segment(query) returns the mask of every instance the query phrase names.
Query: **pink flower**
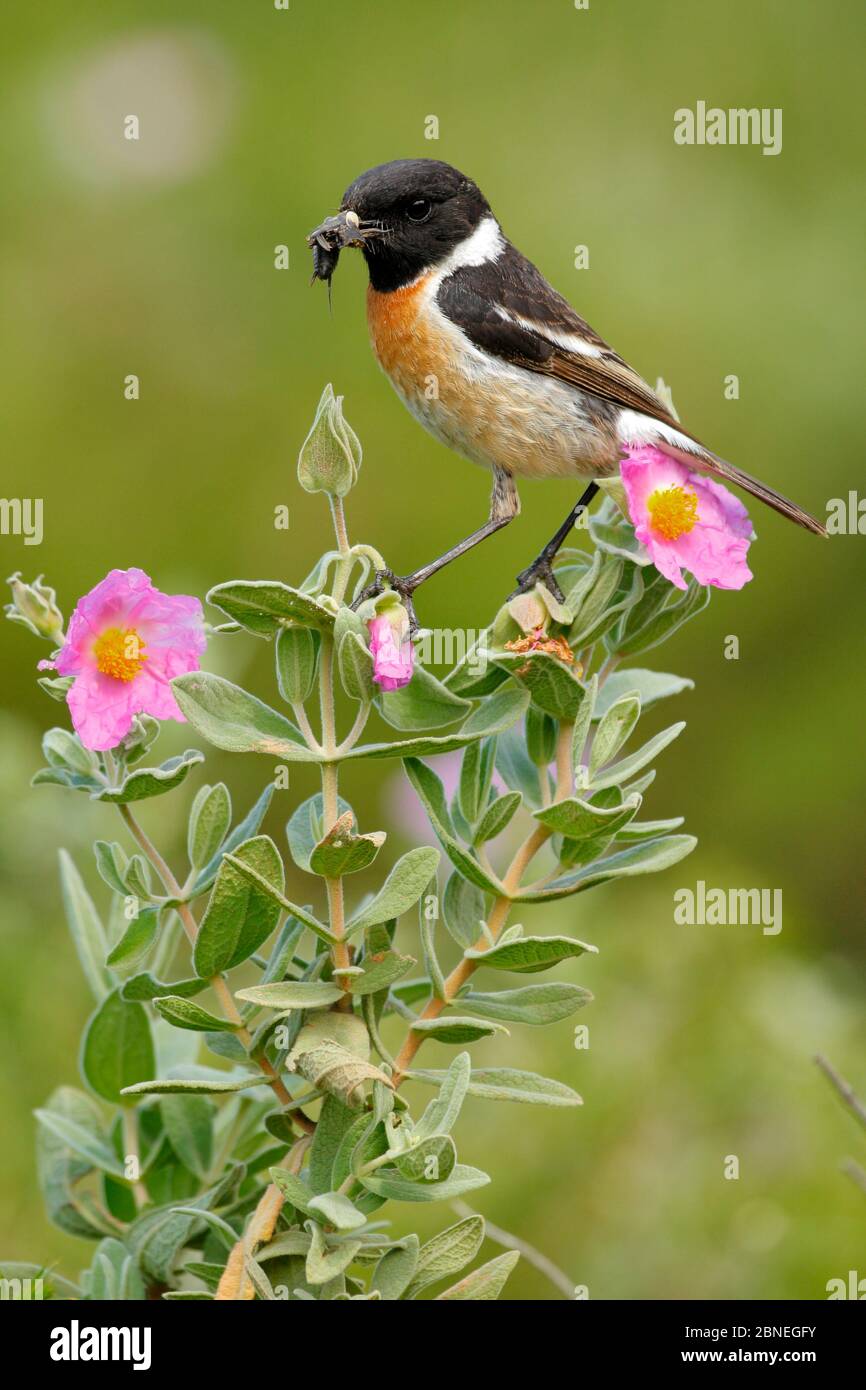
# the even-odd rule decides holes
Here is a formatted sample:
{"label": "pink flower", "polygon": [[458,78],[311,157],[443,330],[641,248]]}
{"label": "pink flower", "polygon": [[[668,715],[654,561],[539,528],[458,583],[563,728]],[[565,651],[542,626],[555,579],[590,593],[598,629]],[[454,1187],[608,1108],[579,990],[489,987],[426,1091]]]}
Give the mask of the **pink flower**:
{"label": "pink flower", "polygon": [[161,594],[142,570],[133,567],[126,571],[115,569],[80,600],[70,620],[63,647],[53,662],[39,662],[41,668],[54,666],[60,675],[76,677],[67,697],[73,724],[84,746],[94,750],[112,749],[126,736],[137,713],[185,722],[169,685],[171,678],[198,669],[206,643],[201,603],[194,597]]}
{"label": "pink flower", "polygon": [[684,590],[687,586],[681,570],[688,569],[699,583],[726,589],[739,589],[753,577],[745,558],[754,532],[745,506],[722,485],[692,470],[650,445],[630,445],[620,470],[637,539],[646,547],[655,566],[675,586]]}
{"label": "pink flower", "polygon": [[394,608],[394,622],[383,613],[369,620],[370,650],[374,663],[373,678],[384,691],[394,691],[407,685],[412,678],[414,654],[414,649],[408,637],[408,621],[404,609]]}

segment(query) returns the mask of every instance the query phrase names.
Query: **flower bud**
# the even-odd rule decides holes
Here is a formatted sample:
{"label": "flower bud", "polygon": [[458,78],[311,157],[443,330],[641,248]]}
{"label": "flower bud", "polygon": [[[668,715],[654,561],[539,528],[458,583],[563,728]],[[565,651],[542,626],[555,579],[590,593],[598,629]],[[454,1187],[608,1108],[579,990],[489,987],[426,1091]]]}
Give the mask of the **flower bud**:
{"label": "flower bud", "polygon": [[357,436],[345,420],[342,411],[343,398],[334,396],[332,385],[328,384],[322,394],[313,424],[300,452],[298,462],[298,476],[301,486],[308,492],[324,491],[334,496],[344,496],[355,484],[362,459],[362,449]]}
{"label": "flower bud", "polygon": [[393,602],[382,606],[368,624],[370,636],[370,650],[373,660],[373,679],[383,691],[394,691],[408,684],[412,678],[414,657],[414,649],[409,636],[409,617],[404,607],[400,603]]}
{"label": "flower bud", "polygon": [[12,602],[5,606],[5,614],[11,621],[21,623],[36,635],[54,642],[62,641],[64,622],[62,614],[57,606],[55,591],[44,584],[41,575],[31,584],[24,583],[17,571],[7,580],[12,590]]}

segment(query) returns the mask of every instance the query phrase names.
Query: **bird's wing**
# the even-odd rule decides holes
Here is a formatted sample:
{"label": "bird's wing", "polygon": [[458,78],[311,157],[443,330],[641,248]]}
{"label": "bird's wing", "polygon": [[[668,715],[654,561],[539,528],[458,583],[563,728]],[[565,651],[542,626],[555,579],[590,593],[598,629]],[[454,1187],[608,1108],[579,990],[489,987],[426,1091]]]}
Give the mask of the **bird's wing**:
{"label": "bird's wing", "polygon": [[497,261],[462,268],[445,278],[439,288],[436,303],[475,346],[509,364],[551,377],[626,409],[651,417],[690,439],[652,388],[602,339],[547,282],[540,272],[509,243]]}
{"label": "bird's wing", "polygon": [[671,457],[736,484],[772,508],[818,535],[827,535],[824,525],[776,490],[713,453],[675,419],[656,393],[571,307],[512,244],[508,243],[498,259],[475,266],[464,266],[444,278],[437,291],[436,304],[476,347],[506,363],[556,379],[619,407],[618,428],[622,444],[651,442]]}

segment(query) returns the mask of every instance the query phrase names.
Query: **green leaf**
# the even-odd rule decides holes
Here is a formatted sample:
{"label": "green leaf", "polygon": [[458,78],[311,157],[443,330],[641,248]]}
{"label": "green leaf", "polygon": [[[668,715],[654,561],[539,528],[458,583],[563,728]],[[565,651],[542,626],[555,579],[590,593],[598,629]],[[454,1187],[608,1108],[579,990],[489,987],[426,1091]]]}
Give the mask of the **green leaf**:
{"label": "green leaf", "polygon": [[375,859],[386,838],[385,832],[371,832],[364,835],[354,834],[354,813],[350,810],[339,817],[332,828],[314,848],[310,856],[309,867],[311,872],[330,878],[338,878],[367,868]]}
{"label": "green leaf", "polygon": [[307,910],[287,900],[276,886],[260,873],[252,864],[232,855],[225,853],[222,860],[226,866],[236,869],[241,878],[248,882],[264,896],[328,943],[332,944],[336,939],[327,926],[321,923]]}
{"label": "green leaf", "polygon": [[574,672],[574,668],[545,650],[523,653],[495,652],[493,658],[496,664],[528,690],[534,705],[555,718],[570,723],[575,719],[585,694],[584,689]]}
{"label": "green leaf", "polygon": [[[91,1160],[84,1159],[53,1131],[40,1124],[36,1136],[36,1151],[38,1180],[49,1218],[57,1226],[69,1234],[90,1239],[96,1238],[103,1233],[97,1219],[93,1218],[74,1189],[79,1179],[91,1170]],[[94,1143],[105,1144],[101,1109],[90,1096],[69,1086],[60,1086],[51,1094],[43,1109],[75,1123],[77,1127],[87,1129]]]}
{"label": "green leaf", "polygon": [[175,678],[171,683],[177,702],[190,724],[214,746],[232,752],[258,752],[277,759],[306,762],[321,761],[319,755],[308,749],[300,733],[288,719],[239,687],[221,677],[199,671]]}
{"label": "green leaf", "polygon": [[72,859],[65,850],[59,850],[61,886],[64,910],[71,935],[86,979],[97,1001],[102,1000],[111,988],[111,977],[104,964],[107,948],[105,932],[97,912]]}
{"label": "green leaf", "polygon": [[205,1178],[212,1161],[214,1105],[202,1095],[163,1095],[159,1104],[165,1130],[174,1153],[181,1163],[200,1178]]}
{"label": "green leaf", "polygon": [[459,1271],[475,1258],[484,1238],[484,1222],[481,1216],[473,1215],[448,1228],[423,1245],[419,1252],[414,1275],[403,1293],[404,1299],[413,1299],[428,1286]]}
{"label": "green leaf", "polygon": [[[567,639],[574,650],[588,645],[597,638],[599,626],[604,623],[612,607],[611,602],[618,588],[623,570],[623,560],[618,557],[604,555],[596,571],[594,564],[580,598],[572,625],[567,634]],[[572,595],[568,595],[570,607],[572,603]],[[616,622],[616,614],[609,621]]]}
{"label": "green leaf", "polygon": [[419,1253],[419,1241],[417,1235],[408,1235],[400,1244],[386,1251],[379,1261],[373,1273],[370,1283],[370,1291],[379,1293],[382,1300],[389,1301],[397,1301],[403,1296],[412,1279],[416,1269]]}
{"label": "green leaf", "polygon": [[170,1095],[175,1094],[194,1095],[227,1094],[257,1086],[267,1084],[267,1078],[263,1075],[252,1075],[221,1080],[215,1076],[209,1079],[189,1078],[166,1078],[133,1084],[124,1088],[123,1094],[131,1096],[144,1095]]}
{"label": "green leaf", "polygon": [[231,831],[220,851],[218,851],[201,872],[193,885],[190,896],[197,896],[205,891],[212,885],[223,854],[234,850],[241,844],[254,837],[257,833],[268,809],[274,792],[274,783],[267,784],[255,803],[245,817]]}
{"label": "green leaf", "polygon": [[525,902],[540,902],[557,899],[613,879],[660,871],[675,864],[692,852],[697,842],[694,837],[687,835],[673,835],[643,842],[555,879],[543,889],[533,892],[523,891],[519,897]]}
{"label": "green leaf", "polygon": [[401,978],[417,963],[415,959],[407,955],[401,955],[392,951],[388,951],[370,956],[365,956],[363,961],[364,971],[362,975],[346,977],[349,991],[353,996],[362,996],[374,993],[387,988],[397,980]]}
{"label": "green leaf", "polygon": [[641,708],[640,697],[636,694],[626,694],[609,706],[601,718],[593,740],[590,759],[590,777],[601,767],[612,759],[629,737],[640,716]]}
{"label": "green leaf", "polygon": [[188,855],[191,867],[201,870],[217,853],[228,830],[231,820],[231,800],[229,791],[223,782],[212,786],[203,786],[196,795],[190,813],[188,835]]}
{"label": "green leaf", "polygon": [[495,1257],[437,1296],[436,1301],[493,1301],[497,1300],[511,1272],[520,1258],[519,1251],[513,1250]]}
{"label": "green leaf", "polygon": [[473,837],[473,842],[476,846],[487,842],[497,837],[508,825],[522,803],[522,795],[518,790],[501,795],[490,804],[482,817]]}
{"label": "green leaf", "polygon": [[458,789],[458,802],[464,818],[469,826],[475,825],[487,806],[495,756],[496,740],[492,738],[471,744],[464,750]]}
{"label": "green leaf", "polygon": [[156,936],[159,920],[159,911],[155,908],[145,908],[131,919],[125,931],[107,957],[107,965],[112,966],[129,963],[139,959],[148,952]]}
{"label": "green leaf", "polygon": [[397,1174],[383,1176],[383,1169],[374,1175],[364,1176],[361,1180],[365,1188],[379,1196],[395,1201],[416,1202],[451,1200],[488,1183],[490,1179],[487,1174],[470,1166],[457,1164],[447,1179],[441,1182],[421,1183],[410,1181]]}
{"label": "green leaf", "polygon": [[423,846],[409,851],[400,858],[390,872],[382,888],[371,903],[347,925],[347,935],[354,934],[363,929],[398,917],[417,902],[436,870],[440,856],[438,850],[431,847]]}
{"label": "green leaf", "polygon": [[484,890],[496,893],[500,892],[500,886],[490,875],[456,839],[440,779],[426,764],[414,758],[406,758],[403,764],[408,777],[424,806],[433,829],[449,858],[462,876]]}
{"label": "green leaf", "polygon": [[[519,728],[513,728],[498,738],[496,754],[496,769],[507,786],[514,791],[520,791],[528,808],[538,808],[541,804],[541,780],[547,776],[546,772],[540,773],[529,757],[523,730]],[[586,707],[586,700],[580,712]]]}
{"label": "green leaf", "polygon": [[[311,865],[312,854],[323,839],[324,806],[322,793],[318,792],[301,803],[293,813],[286,827],[286,831],[290,852],[296,864],[306,872],[313,872]],[[352,809],[348,802],[339,796],[338,801],[338,823],[345,823],[345,818],[351,816],[353,829],[355,823]]]}
{"label": "green leaf", "polygon": [[680,816],[663,820],[639,822],[631,821],[625,826],[619,830],[616,837],[618,841],[629,843],[657,837],[678,829],[684,822],[684,818]]}
{"label": "green leaf", "polygon": [[207,596],[208,602],[219,608],[231,619],[255,635],[271,638],[282,629],[297,624],[327,632],[333,627],[335,615],[330,609],[309,594],[290,587],[279,581],[231,581],[220,584],[211,589]]}
{"label": "green leaf", "polygon": [[270,1177],[293,1207],[305,1214],[309,1213],[311,1201],[315,1195],[310,1187],[300,1177],[289,1170],[277,1167],[270,1170]]}
{"label": "green leaf", "polygon": [[457,1055],[446,1072],[438,1073],[441,1082],[439,1095],[429,1103],[415,1128],[415,1135],[420,1141],[433,1135],[450,1133],[458,1117],[470,1084],[471,1070],[471,1060],[468,1051]]}
{"label": "green leaf", "polygon": [[130,977],[121,987],[121,994],[124,1000],[131,1002],[138,1001],[149,1001],[159,996],[174,995],[186,998],[195,995],[208,987],[209,981],[201,978],[193,978],[179,981],[165,982],[159,981],[151,973],[143,972]]}
{"label": "green leaf", "polygon": [[403,758],[431,756],[465,747],[476,739],[499,733],[508,728],[520,718],[528,702],[528,693],[512,685],[506,685],[483,700],[471,713],[459,731],[448,735],[411,738],[406,740],[366,745],[357,745],[345,755],[343,761],[362,758]]}
{"label": "green leaf", "polygon": [[154,1008],[174,1026],[183,1029],[200,1032],[234,1032],[236,1025],[223,1018],[217,1017],[189,999],[177,996],[167,996],[153,999]]}
{"label": "green leaf", "polygon": [[338,669],[342,686],[349,697],[358,702],[371,703],[380,689],[373,679],[373,658],[364,640],[357,632],[347,631],[339,639],[337,646]]}
{"label": "green leaf", "polygon": [[479,887],[464,878],[456,871],[448,879],[443,897],[442,908],[444,923],[451,936],[463,949],[474,946],[482,934],[482,926],[487,916],[487,906],[484,894]]}
{"label": "green leaf", "polygon": [[310,1286],[317,1287],[326,1284],[343,1272],[353,1261],[361,1247],[361,1241],[352,1240],[329,1246],[323,1234],[321,1227],[314,1222],[308,1222],[307,1227],[311,1236],[311,1244],[306,1259],[306,1280]]}
{"label": "green leaf", "polygon": [[625,783],[649,763],[683,731],[686,722],[680,721],[650,739],[636,751],[616,763],[593,775],[591,785],[596,790]]}
{"label": "green leaf", "polygon": [[411,682],[397,691],[380,691],[376,703],[382,716],[392,727],[408,731],[434,728],[449,724],[467,713],[471,708],[470,702],[451,691],[422,666],[415,664]]}
{"label": "green leaf", "polygon": [[574,840],[587,840],[602,835],[611,835],[632,819],[640,807],[642,799],[638,794],[627,798],[621,805],[610,807],[599,806],[578,797],[570,797],[534,813],[535,818],[556,833]]}
{"label": "green leaf", "polygon": [[210,978],[246,960],[273,931],[279,919],[279,904],[239,871],[239,865],[247,866],[281,895],[284,884],[283,864],[276,846],[268,836],[257,836],[238,847],[231,857],[224,856],[193,948],[193,961],[198,974]]}
{"label": "green leaf", "polygon": [[478,1021],[473,1018],[454,1015],[445,1015],[434,1019],[419,1019],[411,1025],[411,1031],[433,1038],[440,1043],[453,1044],[462,1044],[472,1042],[495,1033],[507,1031],[500,1025]]}
{"label": "green leaf", "polygon": [[607,640],[611,650],[617,650],[620,655],[632,655],[649,650],[663,642],[676,630],[706,607],[710,600],[710,588],[691,580],[685,594],[671,587],[669,601],[661,610],[652,615],[646,623],[636,631],[627,631],[627,635],[613,636]]}
{"label": "green leaf", "polygon": [[320,642],[318,634],[308,627],[282,628],[277,634],[275,650],[277,684],[282,698],[291,705],[303,705],[311,693],[315,682]]}
{"label": "green leaf", "polygon": [[608,677],[599,693],[594,715],[595,719],[604,715],[611,706],[624,695],[634,692],[640,697],[641,707],[644,711],[661,700],[694,688],[694,682],[686,678],[646,669],[633,668],[617,670]]}
{"label": "green leaf", "polygon": [[92,793],[92,799],[113,804],[126,804],[161,795],[179,786],[184,780],[192,767],[204,761],[204,755],[198,750],[188,749],[183,754],[170,758],[156,768],[137,768],[125,774],[117,787],[100,788]]}
{"label": "green leaf", "polygon": [[82,1043],[81,1070],[91,1089],[106,1100],[117,1105],[125,1086],[153,1078],[155,1066],[153,1042],[146,1010],[140,1003],[126,1002],[116,989],[108,994],[88,1022]]}
{"label": "green leaf", "polygon": [[320,1214],[327,1223],[335,1227],[339,1231],[350,1231],[366,1224],[367,1218],[344,1194],[337,1192],[328,1192],[310,1199],[307,1209]]}
{"label": "green leaf", "polygon": [[481,1017],[532,1025],[545,1025],[571,1015],[591,1001],[593,997],[589,991],[571,983],[559,982],[528,986],[491,993],[468,992],[459,996],[458,1004]]}
{"label": "green leaf", "polygon": [[456,1165],[456,1148],[450,1136],[441,1134],[431,1136],[416,1143],[410,1143],[409,1147],[395,1157],[394,1164],[400,1174],[414,1182],[437,1182],[447,1180]]}
{"label": "green leaf", "polygon": [[[564,1083],[543,1077],[530,1072],[508,1068],[474,1068],[467,1089],[468,1094],[484,1099],[561,1107],[570,1107],[582,1104],[582,1098]],[[428,1084],[443,1085],[447,1074],[437,1070],[412,1070],[410,1079]]]}
{"label": "green leaf", "polygon": [[126,896],[127,890],[124,878],[128,863],[128,857],[120,845],[115,842],[109,843],[98,839],[94,844],[97,871],[108,887],[121,896]]}
{"label": "green leaf", "polygon": [[86,778],[98,778],[99,766],[97,755],[84,747],[77,735],[66,729],[55,727],[46,732],[42,741],[43,754],[50,766],[57,768],[67,768],[72,772]]}
{"label": "green leaf", "polygon": [[314,1009],[326,1007],[342,998],[344,993],[338,986],[330,982],[318,981],[297,981],[286,980],[263,985],[250,987],[236,992],[236,998],[279,1011]]}
{"label": "green leaf", "polygon": [[107,1142],[93,1133],[91,1129],[52,1109],[38,1109],[34,1111],[35,1118],[68,1149],[79,1156],[89,1167],[94,1167],[123,1179],[125,1174],[123,1165]]}
{"label": "green leaf", "polygon": [[491,968],[526,973],[535,973],[548,969],[566,959],[579,956],[586,952],[597,953],[597,947],[563,936],[535,937],[522,937],[484,950],[467,949],[465,957]]}
{"label": "green leaf", "polygon": [[[357,1114],[332,1095],[325,1095],[317,1121],[309,1156],[309,1182],[316,1194],[329,1194],[340,1185],[332,1183],[332,1174],[337,1156],[345,1136],[356,1122]],[[294,1136],[290,1134],[289,1144],[294,1144]]]}

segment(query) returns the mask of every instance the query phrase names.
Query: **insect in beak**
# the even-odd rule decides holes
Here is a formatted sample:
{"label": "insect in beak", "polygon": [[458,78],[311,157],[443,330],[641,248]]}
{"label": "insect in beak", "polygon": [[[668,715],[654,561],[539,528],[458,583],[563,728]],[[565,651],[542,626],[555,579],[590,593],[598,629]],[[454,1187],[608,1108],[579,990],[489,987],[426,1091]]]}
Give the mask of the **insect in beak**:
{"label": "insect in beak", "polygon": [[318,279],[326,282],[330,288],[330,281],[336,269],[341,251],[349,247],[361,247],[369,240],[383,233],[379,227],[362,225],[357,213],[350,209],[343,210],[328,218],[308,235],[307,240],[313,252],[313,273],[311,283]]}

